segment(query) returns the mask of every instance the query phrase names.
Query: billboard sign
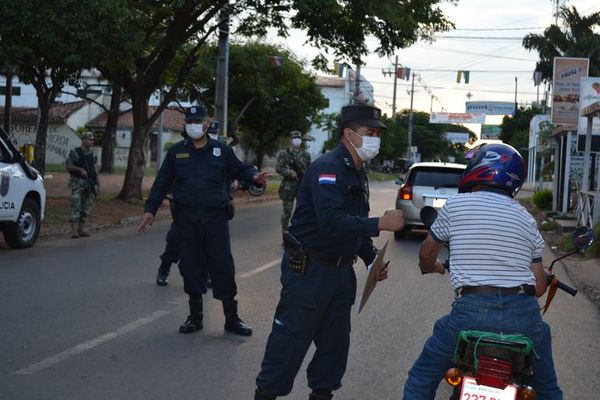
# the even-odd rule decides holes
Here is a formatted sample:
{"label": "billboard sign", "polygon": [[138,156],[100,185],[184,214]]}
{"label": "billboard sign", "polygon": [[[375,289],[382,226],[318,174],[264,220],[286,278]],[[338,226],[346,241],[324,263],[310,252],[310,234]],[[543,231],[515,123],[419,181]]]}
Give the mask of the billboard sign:
{"label": "billboard sign", "polygon": [[485,114],[454,113],[436,112],[432,112],[430,115],[430,123],[449,124],[461,124],[465,123],[482,124],[485,122]]}
{"label": "billboard sign", "polygon": [[466,102],[466,113],[482,113],[488,115],[513,115],[515,111],[515,102],[488,101],[472,101],[470,102]]}
{"label": "billboard sign", "polygon": [[552,124],[557,125],[562,125],[565,129],[572,130],[576,130],[578,125],[579,117],[580,83],[581,78],[588,76],[589,64],[589,59],[585,58],[554,57],[553,82],[553,90],[551,120]]}
{"label": "billboard sign", "polygon": [[469,139],[469,133],[463,132],[445,132],[445,135],[448,141],[449,141],[453,144],[465,144]]}
{"label": "billboard sign", "polygon": [[480,134],[481,139],[491,139],[498,140],[502,131],[500,126],[498,125],[482,125],[481,130],[481,136]]}

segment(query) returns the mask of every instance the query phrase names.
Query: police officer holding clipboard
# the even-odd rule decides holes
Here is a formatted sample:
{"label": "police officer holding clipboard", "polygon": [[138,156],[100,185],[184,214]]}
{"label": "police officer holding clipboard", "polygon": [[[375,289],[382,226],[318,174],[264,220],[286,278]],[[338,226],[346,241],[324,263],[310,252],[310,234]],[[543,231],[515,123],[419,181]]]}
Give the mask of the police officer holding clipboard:
{"label": "police officer holding clipboard", "polygon": [[[376,156],[379,150],[380,137],[387,127],[379,120],[382,112],[377,108],[363,104],[343,107],[339,146],[312,163],[306,172],[299,188],[296,210],[284,239],[285,252],[282,261],[282,288],[280,300],[276,310],[261,369],[256,381],[255,400],[269,400],[286,395],[291,391],[294,379],[311,344],[315,343],[316,351],[308,369],[308,384],[312,391],[308,398],[314,400],[330,400],[333,391],[339,388],[345,371],[349,347],[350,315],[356,292],[356,281],[353,265],[358,255],[368,266],[377,254],[370,237],[378,236],[380,231],[397,231],[404,227],[404,218],[401,211],[391,210],[378,218],[369,218],[369,188],[364,163]],[[382,269],[377,277],[379,281],[387,278],[387,269]]]}
{"label": "police officer holding clipboard", "polygon": [[181,242],[181,258],[180,269],[184,282],[184,290],[189,296],[190,315],[179,328],[179,333],[190,333],[202,329],[202,295],[207,292],[206,282],[207,274],[211,275],[213,297],[222,301],[225,317],[225,330],[240,335],[249,336],[253,332],[238,316],[237,290],[233,257],[231,253],[227,211],[229,201],[227,185],[232,178],[248,180],[265,185],[268,173],[257,173],[255,168],[240,161],[229,146],[211,138],[206,133],[210,120],[205,107],[195,106],[187,109],[185,131],[187,138],[171,146],[165,157],[146,202],[144,215],[138,231],[145,232],[151,227],[157,210],[168,193],[173,193],[175,221]]}

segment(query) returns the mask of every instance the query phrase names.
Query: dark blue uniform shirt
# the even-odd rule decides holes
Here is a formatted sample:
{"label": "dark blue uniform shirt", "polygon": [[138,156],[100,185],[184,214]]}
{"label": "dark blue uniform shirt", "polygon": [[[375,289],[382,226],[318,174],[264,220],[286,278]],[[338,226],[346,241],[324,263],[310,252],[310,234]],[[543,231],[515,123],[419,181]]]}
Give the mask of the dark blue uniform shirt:
{"label": "dark blue uniform shirt", "polygon": [[252,180],[253,176],[257,173],[255,168],[241,162],[228,145],[209,138],[207,143],[202,149],[196,149],[190,140],[186,139],[173,145],[167,153],[154,182],[145,206],[145,211],[155,214],[167,194],[172,192],[175,203],[177,218],[187,218],[193,220],[205,220],[211,218],[226,207],[230,200],[228,193],[231,179]]}
{"label": "dark blue uniform shirt", "polygon": [[373,261],[376,251],[370,238],[379,235],[378,224],[380,218],[369,218],[369,188],[366,172],[363,168],[357,170],[350,154],[344,145],[340,144],[330,152],[320,157],[309,166],[300,184],[297,199],[297,205],[288,231],[300,241],[304,247],[334,256],[351,257],[358,254],[368,265]]}

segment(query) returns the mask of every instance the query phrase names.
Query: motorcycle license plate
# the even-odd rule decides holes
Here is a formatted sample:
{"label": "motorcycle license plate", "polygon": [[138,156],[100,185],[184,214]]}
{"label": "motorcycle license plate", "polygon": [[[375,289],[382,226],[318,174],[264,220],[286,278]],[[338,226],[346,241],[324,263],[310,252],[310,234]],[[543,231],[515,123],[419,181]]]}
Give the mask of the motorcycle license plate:
{"label": "motorcycle license plate", "polygon": [[516,400],[517,394],[517,387],[513,385],[509,385],[504,389],[500,389],[488,386],[481,385],[477,385],[475,378],[465,377],[463,383],[459,400]]}

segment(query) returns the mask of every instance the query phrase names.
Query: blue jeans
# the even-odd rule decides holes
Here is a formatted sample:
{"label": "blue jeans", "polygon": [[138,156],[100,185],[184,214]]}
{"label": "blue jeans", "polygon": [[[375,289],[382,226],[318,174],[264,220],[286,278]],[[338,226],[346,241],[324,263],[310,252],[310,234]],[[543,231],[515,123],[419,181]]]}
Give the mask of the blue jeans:
{"label": "blue jeans", "polygon": [[507,333],[520,333],[529,337],[534,343],[534,347],[539,357],[533,360],[533,374],[527,383],[537,391],[537,400],[563,400],[563,394],[557,382],[552,355],[550,327],[541,318],[539,305],[535,297],[518,294],[507,295],[495,294],[469,294],[460,297],[455,301],[449,314],[441,318],[435,323],[433,334],[427,341],[420,355],[408,373],[408,378],[404,388],[404,400],[433,400],[438,386],[446,371],[453,366],[452,360],[459,331],[473,329]]}

